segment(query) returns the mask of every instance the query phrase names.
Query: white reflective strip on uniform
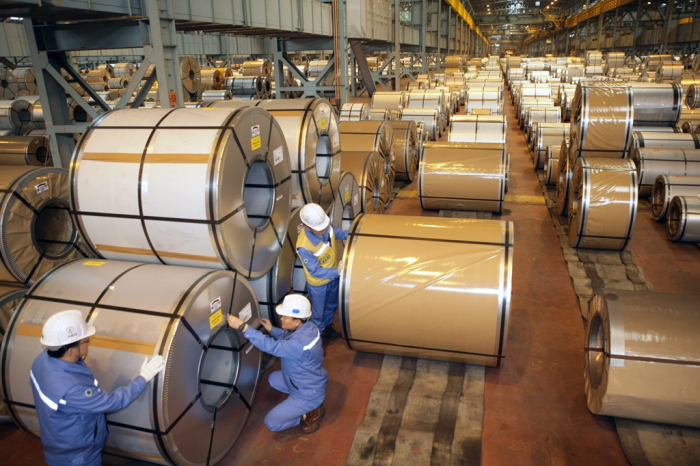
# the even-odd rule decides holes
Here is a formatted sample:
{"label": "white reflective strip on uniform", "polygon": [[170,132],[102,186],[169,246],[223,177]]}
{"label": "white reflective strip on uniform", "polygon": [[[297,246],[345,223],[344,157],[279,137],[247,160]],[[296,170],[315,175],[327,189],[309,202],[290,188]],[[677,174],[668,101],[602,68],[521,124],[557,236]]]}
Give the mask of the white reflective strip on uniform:
{"label": "white reflective strip on uniform", "polygon": [[329,236],[330,238],[334,238],[334,231],[331,225],[331,228],[329,230]]}
{"label": "white reflective strip on uniform", "polygon": [[309,344],[303,347],[303,351],[309,350],[310,349],[319,341],[320,337],[320,332],[319,330],[318,336]]}
{"label": "white reflective strip on uniform", "polygon": [[65,405],[66,405],[66,401],[63,399],[62,399],[58,401],[60,402],[58,403]]}
{"label": "white reflective strip on uniform", "polygon": [[328,247],[325,243],[323,243],[321,249],[315,253],[313,254],[317,257],[320,257],[323,253]]}
{"label": "white reflective strip on uniform", "polygon": [[98,382],[95,378],[94,380],[94,385],[97,386],[98,386]]}
{"label": "white reflective strip on uniform", "polygon": [[39,394],[41,399],[48,405],[51,409],[56,410],[58,409],[58,405],[44,395],[40,388],[38,383],[35,378],[32,371],[30,371],[30,375],[33,382],[37,391]]}

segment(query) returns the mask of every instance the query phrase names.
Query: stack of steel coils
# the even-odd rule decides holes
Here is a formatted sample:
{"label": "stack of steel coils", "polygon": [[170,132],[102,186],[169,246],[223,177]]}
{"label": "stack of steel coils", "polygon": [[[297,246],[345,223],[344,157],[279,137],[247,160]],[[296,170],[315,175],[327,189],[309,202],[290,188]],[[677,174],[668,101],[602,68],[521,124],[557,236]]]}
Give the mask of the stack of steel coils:
{"label": "stack of steel coils", "polygon": [[505,115],[452,115],[451,122],[448,138],[448,142],[472,142],[505,144],[506,140],[506,133],[507,125]]}
{"label": "stack of steel coils", "polygon": [[418,165],[419,158],[418,141],[418,132],[416,123],[410,119],[403,121],[392,121],[392,126],[394,130],[394,135],[396,143],[396,156],[395,179],[405,181],[413,181]]}
{"label": "stack of steel coils", "polygon": [[370,119],[370,106],[366,104],[362,103],[346,103],[341,106],[339,117],[339,122],[348,121],[361,121]]}
{"label": "stack of steel coils", "polygon": [[555,146],[561,147],[562,138],[569,138],[570,125],[563,123],[538,123],[533,139],[532,152],[532,157],[537,169],[541,169],[545,168],[546,156],[548,147]]}
{"label": "stack of steel coils", "polygon": [[700,149],[658,148],[660,149],[646,148],[636,148],[632,153],[632,160],[637,168],[639,187],[639,194],[645,197],[652,194],[652,189],[659,175],[700,176]]}
{"label": "stack of steel coils", "polygon": [[666,219],[670,203],[675,196],[700,197],[700,176],[659,175],[656,180],[652,189],[651,199],[652,211],[655,220],[662,221]]}

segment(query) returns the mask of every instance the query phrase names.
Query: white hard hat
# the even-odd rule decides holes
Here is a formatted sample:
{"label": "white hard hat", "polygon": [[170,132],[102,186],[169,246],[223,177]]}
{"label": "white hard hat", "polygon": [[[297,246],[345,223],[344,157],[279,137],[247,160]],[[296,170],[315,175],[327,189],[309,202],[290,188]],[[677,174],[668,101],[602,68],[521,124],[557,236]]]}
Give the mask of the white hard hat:
{"label": "white hard hat", "polygon": [[56,350],[64,346],[94,335],[96,331],[95,327],[86,323],[81,311],[77,310],[66,310],[53,315],[47,320],[42,329],[41,344],[51,350]]}
{"label": "white hard hat", "polygon": [[330,220],[328,216],[320,205],[314,203],[310,203],[303,206],[300,212],[300,219],[305,225],[315,230],[322,230],[326,228],[330,222]]}
{"label": "white hard hat", "polygon": [[302,295],[296,294],[290,294],[285,297],[283,303],[276,307],[276,311],[279,315],[292,317],[300,319],[305,319],[311,317],[311,306],[309,300]]}

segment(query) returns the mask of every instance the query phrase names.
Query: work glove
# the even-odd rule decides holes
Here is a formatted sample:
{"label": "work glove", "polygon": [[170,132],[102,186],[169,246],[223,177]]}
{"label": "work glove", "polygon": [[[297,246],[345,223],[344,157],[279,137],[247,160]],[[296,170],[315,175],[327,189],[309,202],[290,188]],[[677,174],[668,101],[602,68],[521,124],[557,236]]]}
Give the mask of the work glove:
{"label": "work glove", "polygon": [[157,356],[152,357],[150,362],[147,356],[141,368],[140,375],[148,382],[154,378],[156,374],[160,372],[165,366],[165,363],[163,357],[159,355],[155,355]]}
{"label": "work glove", "polygon": [[342,276],[343,272],[343,269],[344,263],[342,259],[340,262],[339,260],[338,271],[340,276]]}

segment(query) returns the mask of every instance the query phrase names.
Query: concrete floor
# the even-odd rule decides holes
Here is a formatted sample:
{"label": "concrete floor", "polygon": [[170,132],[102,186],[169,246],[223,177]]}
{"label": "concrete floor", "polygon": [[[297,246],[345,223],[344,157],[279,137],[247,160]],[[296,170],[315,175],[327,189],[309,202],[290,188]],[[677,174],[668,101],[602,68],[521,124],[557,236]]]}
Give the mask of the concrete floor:
{"label": "concrete floor", "polygon": [[[507,141],[511,159],[509,190],[503,215],[493,217],[515,223],[515,245],[511,318],[505,361],[500,369],[487,368],[482,450],[482,464],[487,466],[598,465],[615,466],[628,464],[620,446],[612,419],[593,415],[586,408],[583,386],[583,350],[584,328],[578,304],[559,243],[531,162],[523,134],[514,122],[514,110],[507,92],[505,106],[509,121]],[[383,356],[351,352],[339,339],[326,346],[325,366],[330,376],[326,403],[327,413],[319,432],[306,436],[294,429],[281,433],[268,432],[262,421],[266,413],[284,398],[268,386],[266,375],[262,380],[247,426],[232,451],[220,464],[230,466],[283,464],[287,466],[344,465],[357,427],[361,423],[370,392],[379,374]],[[700,251],[696,245],[676,245],[667,240],[664,227],[654,221],[649,209],[640,208],[629,249],[657,291],[700,295]],[[15,427],[0,426],[0,449],[3,453],[2,465],[43,464],[40,441]],[[435,216],[437,212],[422,211],[416,198],[396,198],[385,214]],[[402,191],[417,191],[417,182],[404,186]]]}

